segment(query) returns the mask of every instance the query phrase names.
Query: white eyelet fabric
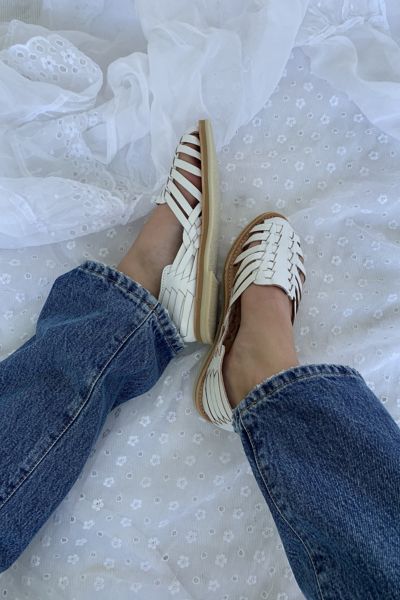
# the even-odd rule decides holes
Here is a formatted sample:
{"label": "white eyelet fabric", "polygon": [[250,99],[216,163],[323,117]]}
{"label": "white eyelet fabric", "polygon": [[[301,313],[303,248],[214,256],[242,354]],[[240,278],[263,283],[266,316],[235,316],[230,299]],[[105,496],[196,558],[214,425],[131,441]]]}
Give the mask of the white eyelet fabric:
{"label": "white eyelet fabric", "polygon": [[[150,207],[150,201],[166,178],[178,138],[196,118],[211,116],[206,109],[199,114],[198,93],[216,115],[213,123],[218,143],[222,193],[219,274],[230,246],[243,227],[263,211],[283,212],[301,238],[308,278],[293,328],[301,363],[321,361],[349,364],[359,370],[396,421],[400,423],[398,333],[399,329],[400,217],[399,142],[368,119],[365,113],[341,90],[310,72],[310,59],[299,49],[287,52],[288,62],[271,97],[264,82],[268,52],[260,52],[261,69],[243,71],[248,54],[238,51],[242,33],[235,33],[230,19],[259,9],[264,2],[219,2],[219,11],[206,10],[211,3],[186,2],[180,18],[194,27],[165,21],[176,2],[133,2],[106,3],[99,0],[79,3],[52,0],[40,23],[50,30],[16,21],[0,25],[1,51],[39,36],[61,35],[101,69],[104,85],[89,109],[90,93],[78,101],[72,111],[64,102],[78,92],[44,81],[33,81],[10,66],[2,65],[0,82],[12,91],[9,105],[1,92],[0,150],[0,354],[3,359],[33,334],[37,317],[55,278],[89,258],[116,265],[130,245]],[[198,415],[192,403],[193,386],[206,348],[191,347],[171,364],[157,385],[146,395],[127,403],[111,413],[79,480],[18,561],[0,577],[0,598],[32,600],[132,600],[187,600],[209,598],[225,600],[302,600],[273,522],[245,458],[238,436],[207,424]],[[356,30],[368,36],[376,30],[364,11],[377,9],[378,2],[323,3],[324,16],[313,10],[315,42],[336,31],[346,4],[349,20],[340,32],[348,41]],[[194,55],[204,59],[206,88],[190,88],[179,53],[173,53],[176,32],[194,36]],[[228,75],[244,90],[252,72],[265,98],[252,117],[237,89],[234,98]],[[225,78],[208,69],[206,49],[214,48],[213,63],[218,66],[228,43],[230,62],[223,63]],[[152,105],[153,133],[149,135],[150,109],[147,97],[150,68],[157,102]],[[171,86],[167,97],[161,62],[165,55]],[[259,46],[264,29],[262,22],[252,41]],[[159,39],[153,26],[166,17]],[[147,15],[139,27],[135,10]],[[185,87],[179,103],[173,93]],[[286,11],[286,20],[294,19],[294,10]],[[212,39],[198,33],[205,28]]]}

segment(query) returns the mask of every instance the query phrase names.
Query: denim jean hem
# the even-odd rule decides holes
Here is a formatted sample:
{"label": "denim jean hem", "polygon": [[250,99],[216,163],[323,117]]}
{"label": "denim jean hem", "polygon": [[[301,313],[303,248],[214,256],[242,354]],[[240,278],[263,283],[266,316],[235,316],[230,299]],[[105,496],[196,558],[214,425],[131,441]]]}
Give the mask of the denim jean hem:
{"label": "denim jean hem", "polygon": [[308,364],[306,365],[300,365],[276,374],[260,383],[237,405],[233,411],[232,420],[233,427],[236,432],[239,432],[240,426],[240,419],[246,412],[260,401],[264,400],[278,391],[299,381],[322,376],[331,376],[335,377],[342,376],[355,377],[363,379],[360,373],[352,367],[342,365],[330,364]]}
{"label": "denim jean hem", "polygon": [[162,330],[167,342],[174,354],[176,354],[184,348],[184,343],[179,333],[177,328],[171,319],[167,311],[151,293],[140,284],[116,269],[104,263],[93,261],[85,261],[78,269],[101,277],[112,285],[117,287],[125,296],[133,302],[136,311],[142,310],[143,314],[153,312]]}

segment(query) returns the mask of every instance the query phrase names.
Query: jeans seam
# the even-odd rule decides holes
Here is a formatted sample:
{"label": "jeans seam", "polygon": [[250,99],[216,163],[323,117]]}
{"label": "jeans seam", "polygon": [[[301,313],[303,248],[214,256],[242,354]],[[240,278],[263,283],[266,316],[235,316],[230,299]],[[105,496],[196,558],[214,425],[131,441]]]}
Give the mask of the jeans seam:
{"label": "jeans seam", "polygon": [[36,461],[35,465],[30,470],[25,476],[16,486],[0,506],[1,511],[11,498],[35,471],[40,464],[57,443],[63,438],[65,434],[77,419],[82,411],[88,403],[99,380],[111,362],[121,350],[129,339],[141,328],[150,317],[154,309],[141,321],[141,322],[137,327],[124,338],[115,351],[98,373],[96,377],[93,381],[86,397],[83,402],[79,407],[75,414],[64,427],[62,431],[42,455],[40,459]]}
{"label": "jeans seam", "polygon": [[[159,315],[155,312],[154,311],[154,315],[156,318],[158,323],[162,330],[163,331],[164,337],[170,349],[175,356],[177,353],[177,351],[172,344],[171,344],[169,339],[170,335],[166,332],[165,327],[161,320]],[[161,306],[159,303],[156,307]]]}
{"label": "jeans seam", "polygon": [[[82,267],[78,267],[82,272],[89,273],[106,281],[121,290],[125,294],[135,300],[143,301],[150,310],[154,310],[159,304],[158,302],[155,304],[150,304],[146,299],[139,296],[136,291],[132,292],[124,287],[125,286],[120,285],[118,281],[113,280],[103,273],[98,273],[94,271],[89,270]],[[144,287],[143,290],[147,291]]]}
{"label": "jeans seam", "polygon": [[317,378],[322,376],[327,377],[346,377],[359,378],[357,375],[348,373],[319,373],[311,375],[309,374],[302,376],[300,376],[290,382],[286,382],[274,389],[270,392],[266,394],[263,398],[257,398],[247,406],[239,411],[242,414],[246,413],[249,409],[263,400],[272,396],[276,393],[289,386],[300,381],[307,379]]}
{"label": "jeans seam", "polygon": [[265,479],[258,463],[257,456],[253,442],[251,437],[242,419],[242,415],[240,413],[239,417],[243,428],[247,436],[251,446],[253,452],[253,456],[257,466],[258,471],[261,477],[266,489],[269,496],[277,511],[283,520],[288,526],[304,547],[311,563],[314,573],[317,584],[320,600],[325,600],[323,595],[315,565],[312,558],[311,553],[306,543],[300,535],[292,526],[286,518],[282,513],[277,504],[271,492]]}
{"label": "jeans seam", "polygon": [[[136,300],[143,301],[150,310],[153,311],[158,323],[162,329],[164,334],[165,339],[171,351],[176,355],[176,350],[169,340],[169,335],[166,334],[164,325],[161,320],[159,315],[155,312],[157,308],[162,306],[158,300],[155,304],[151,304],[144,298],[139,297],[136,292],[132,293],[124,287],[119,284],[118,282],[111,279],[103,273],[98,273],[82,267],[79,267],[80,270],[94,275],[102,279],[107,281],[115,286],[119,289],[125,294]],[[144,287],[143,290],[149,293]]]}

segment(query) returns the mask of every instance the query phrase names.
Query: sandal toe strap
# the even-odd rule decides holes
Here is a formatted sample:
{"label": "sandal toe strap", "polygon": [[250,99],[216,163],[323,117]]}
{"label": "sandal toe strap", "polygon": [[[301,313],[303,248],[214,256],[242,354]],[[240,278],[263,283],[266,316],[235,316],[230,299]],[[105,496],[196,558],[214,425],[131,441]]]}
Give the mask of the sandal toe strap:
{"label": "sandal toe strap", "polygon": [[255,226],[243,246],[245,249],[236,257],[235,264],[239,264],[234,283],[230,305],[232,305],[251,284],[264,285],[275,285],[280,287],[294,303],[294,314],[296,314],[302,293],[303,284],[301,280],[300,273],[305,277],[306,273],[302,260],[303,256],[299,238],[287,220],[282,217],[267,218],[263,223]]}

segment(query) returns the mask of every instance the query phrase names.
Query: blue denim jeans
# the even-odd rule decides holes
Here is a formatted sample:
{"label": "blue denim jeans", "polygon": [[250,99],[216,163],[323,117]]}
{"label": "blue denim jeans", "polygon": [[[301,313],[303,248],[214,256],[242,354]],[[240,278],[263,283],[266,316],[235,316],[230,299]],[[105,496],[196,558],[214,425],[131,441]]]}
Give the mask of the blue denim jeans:
{"label": "blue denim jeans", "polygon": [[[271,510],[295,576],[306,598],[322,600],[391,600],[400,598],[400,430],[357,371],[347,367],[331,365],[306,365],[280,373],[257,386],[234,411],[234,423],[261,491]],[[179,335],[165,310],[149,292],[120,272],[103,264],[89,261],[57,279],[39,317],[35,336],[0,364],[0,571],[7,569],[18,557],[73,485],[82,469],[110,411],[121,403],[145,392],[154,385],[170,361],[184,347]]]}

